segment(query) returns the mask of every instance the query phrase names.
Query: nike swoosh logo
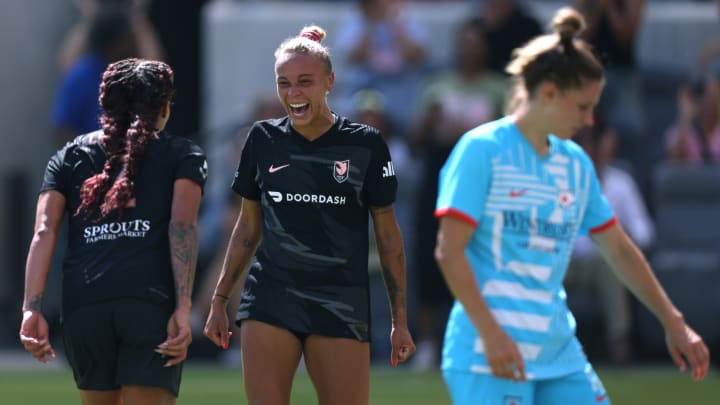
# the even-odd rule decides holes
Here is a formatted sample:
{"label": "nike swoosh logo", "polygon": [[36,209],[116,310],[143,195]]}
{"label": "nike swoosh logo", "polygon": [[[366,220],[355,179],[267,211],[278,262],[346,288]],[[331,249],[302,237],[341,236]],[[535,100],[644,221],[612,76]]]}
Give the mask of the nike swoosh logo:
{"label": "nike swoosh logo", "polygon": [[270,173],[274,173],[287,167],[291,165],[290,164],[286,164],[281,166],[275,167],[272,165],[269,167],[268,172]]}
{"label": "nike swoosh logo", "polygon": [[509,194],[511,198],[516,198],[521,196],[527,193],[528,190],[527,189],[524,189],[520,190],[510,190],[510,192]]}
{"label": "nike swoosh logo", "polygon": [[600,402],[604,401],[607,397],[607,395],[605,394],[601,395],[596,396],[596,402]]}

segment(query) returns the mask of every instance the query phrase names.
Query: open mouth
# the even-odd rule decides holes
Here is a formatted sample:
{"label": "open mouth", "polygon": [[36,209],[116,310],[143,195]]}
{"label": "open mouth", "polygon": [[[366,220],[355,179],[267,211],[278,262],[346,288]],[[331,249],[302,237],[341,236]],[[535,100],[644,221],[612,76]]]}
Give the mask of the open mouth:
{"label": "open mouth", "polygon": [[300,116],[307,112],[309,109],[309,103],[305,103],[301,104],[289,104],[290,110],[293,115]]}

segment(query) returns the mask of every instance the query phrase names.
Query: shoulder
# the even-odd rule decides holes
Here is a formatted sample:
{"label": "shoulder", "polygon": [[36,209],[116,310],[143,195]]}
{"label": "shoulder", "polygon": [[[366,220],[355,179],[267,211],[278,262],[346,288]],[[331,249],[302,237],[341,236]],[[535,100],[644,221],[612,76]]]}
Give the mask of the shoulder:
{"label": "shoulder", "polygon": [[80,151],[90,154],[100,153],[104,153],[100,141],[103,134],[102,130],[99,130],[80,135],[75,138],[59,150],[66,155],[72,155]]}
{"label": "shoulder", "polygon": [[488,122],[480,125],[472,129],[462,136],[458,143],[463,143],[469,147],[478,148],[501,148],[506,144],[513,141],[514,124],[506,117],[500,119]]}
{"label": "shoulder", "polygon": [[340,122],[338,125],[337,130],[345,137],[349,138],[353,141],[362,144],[374,145],[379,144],[385,144],[385,141],[381,133],[377,128],[364,124],[353,121],[345,117],[339,117]]}
{"label": "shoulder", "polygon": [[248,136],[248,142],[253,141],[259,138],[271,139],[276,136],[289,133],[289,126],[290,124],[289,119],[286,115],[285,117],[262,120],[254,122],[249,131]]}
{"label": "shoulder", "polygon": [[166,145],[166,147],[170,152],[179,157],[184,157],[190,155],[205,156],[205,152],[200,146],[190,139],[182,136],[171,135],[164,131],[160,133],[159,140],[160,143]]}
{"label": "shoulder", "polygon": [[75,168],[81,162],[97,162],[104,161],[105,157],[105,153],[99,141],[103,131],[100,130],[78,136],[71,141],[67,143],[54,154],[50,159],[50,165],[54,167],[58,167]]}
{"label": "shoulder", "polygon": [[585,166],[593,166],[592,160],[587,154],[584,149],[573,140],[562,140],[554,136],[554,141],[557,142],[558,147],[561,149],[562,153],[567,155],[572,158],[580,160]]}

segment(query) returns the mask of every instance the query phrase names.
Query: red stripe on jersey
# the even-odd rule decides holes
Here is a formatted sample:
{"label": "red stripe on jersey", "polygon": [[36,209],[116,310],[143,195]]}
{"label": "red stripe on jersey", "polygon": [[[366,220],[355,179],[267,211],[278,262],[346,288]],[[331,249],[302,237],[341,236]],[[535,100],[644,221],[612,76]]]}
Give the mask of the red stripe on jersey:
{"label": "red stripe on jersey", "polygon": [[435,210],[435,218],[439,219],[444,216],[448,215],[456,218],[470,225],[475,229],[478,225],[474,218],[458,210],[451,208],[443,208]]}
{"label": "red stripe on jersey", "polygon": [[590,234],[593,234],[605,231],[617,223],[617,217],[614,217],[604,224],[597,227],[593,228],[590,230]]}

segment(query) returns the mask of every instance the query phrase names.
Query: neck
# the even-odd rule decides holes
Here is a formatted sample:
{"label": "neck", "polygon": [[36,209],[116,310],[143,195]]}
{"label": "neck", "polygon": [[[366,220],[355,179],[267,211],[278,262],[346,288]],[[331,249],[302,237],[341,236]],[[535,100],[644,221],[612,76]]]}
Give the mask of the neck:
{"label": "neck", "polygon": [[545,156],[549,151],[548,131],[546,129],[540,113],[532,109],[528,102],[523,102],[512,115],[513,120],[520,131],[530,144],[539,156]]}
{"label": "neck", "polygon": [[330,129],[334,125],[337,118],[335,114],[328,110],[324,113],[317,117],[317,119],[303,126],[297,126],[291,122],[294,129],[305,138],[312,141],[320,137]]}

